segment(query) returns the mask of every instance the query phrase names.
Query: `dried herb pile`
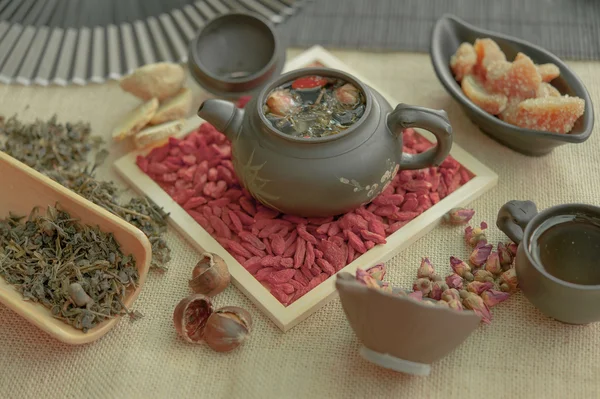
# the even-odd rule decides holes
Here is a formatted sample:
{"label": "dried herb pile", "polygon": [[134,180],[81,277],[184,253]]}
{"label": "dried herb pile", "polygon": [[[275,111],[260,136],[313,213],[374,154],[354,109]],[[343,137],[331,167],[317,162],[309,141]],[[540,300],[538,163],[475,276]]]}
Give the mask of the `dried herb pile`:
{"label": "dried herb pile", "polygon": [[111,233],[104,233],[97,227],[92,227],[81,224],[66,212],[56,207],[48,207],[45,215],[41,215],[38,208],[34,209],[26,220],[21,216],[11,214],[8,218],[0,221],[0,275],[10,284],[14,285],[23,294],[24,299],[40,303],[51,310],[53,316],[85,332],[105,320],[128,312],[133,318],[141,315],[128,311],[123,303],[129,287],[135,289],[139,278],[135,260],[130,256],[125,256]]}
{"label": "dried herb pile", "polygon": [[[0,120],[0,149],[15,158],[49,177],[78,194],[125,220],[141,230],[147,235],[152,245],[153,253],[151,267],[166,270],[166,265],[170,259],[170,250],[162,236],[166,232],[168,215],[147,197],[135,197],[123,204],[119,198],[119,191],[114,182],[95,179],[95,170],[104,160],[108,152],[101,148],[103,142],[102,138],[92,135],[89,123],[83,122],[60,124],[55,116],[47,121],[37,120],[32,123],[22,123],[14,116],[4,121]],[[94,156],[94,162],[87,161]]]}

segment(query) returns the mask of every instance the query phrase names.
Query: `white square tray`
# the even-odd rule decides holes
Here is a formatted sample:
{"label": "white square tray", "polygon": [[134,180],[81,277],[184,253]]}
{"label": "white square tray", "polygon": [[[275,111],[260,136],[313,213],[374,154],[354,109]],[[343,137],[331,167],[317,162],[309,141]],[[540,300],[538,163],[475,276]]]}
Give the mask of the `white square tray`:
{"label": "white square tray", "polygon": [[[151,149],[132,152],[116,161],[115,168],[122,177],[139,192],[147,196],[170,213],[170,223],[199,251],[208,251],[220,255],[226,262],[229,267],[233,283],[284,332],[292,328],[318,310],[337,295],[335,287],[335,274],[287,307],[283,305],[257,280],[157,184],[137,167],[135,158],[139,155],[146,155]],[[442,216],[454,207],[464,206],[497,184],[498,177],[495,173],[454,143],[450,153],[456,160],[473,173],[475,177],[451,194],[388,237],[386,244],[376,246],[339,271],[354,273],[359,266],[364,268],[388,260],[430,231],[440,222]],[[301,68],[310,63],[318,61],[328,67],[345,71],[380,92],[393,107],[397,104],[395,100],[365,79],[320,46],[314,46],[286,63],[285,72]],[[184,137],[205,121],[197,117],[189,118],[180,137]],[[429,132],[418,131],[430,140],[433,136]]]}

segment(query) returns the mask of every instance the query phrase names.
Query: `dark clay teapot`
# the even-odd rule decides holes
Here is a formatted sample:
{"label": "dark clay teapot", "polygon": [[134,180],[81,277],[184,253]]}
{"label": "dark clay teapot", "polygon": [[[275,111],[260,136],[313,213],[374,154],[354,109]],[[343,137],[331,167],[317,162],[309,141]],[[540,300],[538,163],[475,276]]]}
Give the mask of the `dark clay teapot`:
{"label": "dark clay teapot", "polygon": [[[246,105],[245,110],[238,109],[233,103],[216,99],[207,100],[199,108],[198,115],[227,136],[231,142],[233,164],[240,182],[255,198],[266,206],[284,213],[307,217],[325,217],[345,213],[371,201],[390,183],[400,169],[418,169],[439,165],[447,156],[452,145],[452,129],[445,112],[400,103],[395,109],[377,92],[347,73],[327,68],[303,68],[282,75],[268,85]],[[336,135],[314,138],[293,137],[274,128],[264,115],[263,110],[266,100],[273,89],[301,77],[311,75],[342,79],[358,88],[365,97],[364,115],[346,130]],[[407,128],[423,128],[436,135],[437,145],[420,154],[403,153],[402,131]]]}

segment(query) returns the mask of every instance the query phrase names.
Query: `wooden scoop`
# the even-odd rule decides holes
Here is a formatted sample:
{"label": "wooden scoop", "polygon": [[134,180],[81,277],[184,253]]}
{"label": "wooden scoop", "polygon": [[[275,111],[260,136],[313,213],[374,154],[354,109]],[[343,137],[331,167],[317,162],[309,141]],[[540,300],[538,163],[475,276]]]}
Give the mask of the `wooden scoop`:
{"label": "wooden scoop", "polygon": [[[4,219],[11,213],[27,216],[36,206],[43,210],[58,203],[60,207],[83,224],[97,226],[103,231],[113,233],[123,252],[132,255],[135,259],[139,274],[138,287],[129,293],[123,302],[129,309],[138,296],[146,279],[151,259],[151,246],[149,240],[142,231],[102,208],[78,195],[24,164],[0,151],[0,185],[3,189],[0,198],[0,218]],[[58,340],[68,344],[76,345],[88,343],[97,340],[113,328],[120,318],[108,319],[85,333],[53,317],[50,310],[39,304],[24,300],[22,294],[0,277],[0,302]]]}

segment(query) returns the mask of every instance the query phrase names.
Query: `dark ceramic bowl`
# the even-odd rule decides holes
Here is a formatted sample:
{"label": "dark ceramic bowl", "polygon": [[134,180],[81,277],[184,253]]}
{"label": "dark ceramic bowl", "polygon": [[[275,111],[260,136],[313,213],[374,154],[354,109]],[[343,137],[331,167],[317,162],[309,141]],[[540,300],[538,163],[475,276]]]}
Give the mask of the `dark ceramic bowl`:
{"label": "dark ceramic bowl", "polygon": [[[502,144],[516,151],[527,155],[536,156],[546,155],[556,147],[569,143],[582,143],[591,135],[594,123],[594,113],[591,99],[588,92],[582,82],[576,75],[561,59],[540,47],[520,39],[474,27],[452,15],[444,15],[436,23],[431,34],[430,50],[431,62],[438,78],[445,88],[462,107],[467,116],[485,133]],[[464,42],[474,43],[476,38],[492,38],[506,55],[508,60],[512,60],[518,52],[526,53],[536,64],[553,63],[560,68],[560,76],[550,83],[564,95],[581,97],[585,102],[585,110],[569,134],[562,134],[522,128],[509,124],[486,112],[472,102],[463,92],[459,84],[455,79],[449,65],[451,56],[455,53],[460,44]]]}
{"label": "dark ceramic bowl", "polygon": [[209,21],[205,26],[189,44],[189,52],[188,63],[192,77],[207,91],[220,97],[227,98],[234,98],[244,95],[254,95],[268,82],[279,75],[283,69],[285,62],[285,47],[277,36],[271,23],[258,14],[242,12],[233,12],[221,15]]}
{"label": "dark ceramic bowl", "polygon": [[336,279],[336,287],[339,294],[343,310],[352,329],[362,344],[360,351],[361,356],[370,362],[389,369],[404,373],[416,375],[430,375],[431,364],[445,357],[461,345],[480,324],[481,318],[471,311],[461,312],[438,306],[426,306],[423,302],[430,300],[425,298],[422,302],[370,288],[356,281],[355,277],[347,272],[339,272]]}

